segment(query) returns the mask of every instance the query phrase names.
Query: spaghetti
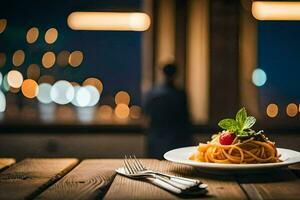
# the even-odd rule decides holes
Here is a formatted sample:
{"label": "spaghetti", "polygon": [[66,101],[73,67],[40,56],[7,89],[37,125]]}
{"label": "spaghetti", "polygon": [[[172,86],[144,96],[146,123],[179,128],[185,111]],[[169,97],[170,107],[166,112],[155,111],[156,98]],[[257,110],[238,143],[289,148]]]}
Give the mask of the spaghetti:
{"label": "spaghetti", "polygon": [[213,136],[211,141],[207,142],[207,144],[201,143],[199,145],[196,152],[189,157],[190,161],[191,160],[202,162],[221,163],[237,164],[260,163],[269,163],[280,162],[278,153],[274,142],[272,142],[264,135],[262,130],[257,132],[250,128],[255,124],[256,120],[254,116],[248,116],[245,108],[241,108],[237,113],[235,119],[229,118],[221,120],[218,124],[224,130],[218,134]]}
{"label": "spaghetti", "polygon": [[191,155],[189,159],[200,162],[222,163],[235,164],[260,163],[270,163],[279,162],[279,156],[276,149],[275,144],[270,141],[259,141],[254,138],[255,137],[242,141],[236,137],[231,145],[223,145],[219,143],[221,132],[211,141],[206,144],[200,143],[195,153]]}

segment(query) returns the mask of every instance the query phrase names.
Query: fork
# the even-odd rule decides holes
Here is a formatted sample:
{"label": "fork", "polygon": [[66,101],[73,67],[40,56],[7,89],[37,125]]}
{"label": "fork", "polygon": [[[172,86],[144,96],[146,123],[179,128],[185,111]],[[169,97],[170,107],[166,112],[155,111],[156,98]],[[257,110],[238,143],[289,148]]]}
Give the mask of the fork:
{"label": "fork", "polygon": [[[150,169],[146,167],[137,159],[135,155],[133,155],[133,159],[130,155],[130,160],[131,158],[134,162],[139,171],[139,173],[151,173],[162,176],[171,180],[182,183],[183,184],[191,186],[199,185],[200,188],[206,188],[207,186],[208,185],[204,184],[200,181],[196,179],[185,178],[176,176],[174,176],[166,174],[153,170]],[[126,156],[125,157],[126,159]]]}
{"label": "fork", "polygon": [[182,191],[185,191],[195,187],[199,186],[200,182],[194,182],[196,181],[191,182],[187,182],[186,180],[180,182],[175,180],[167,175],[160,173],[155,172],[147,169],[138,161],[134,155],[134,158],[133,159],[130,155],[129,160],[126,155],[124,161],[125,168],[128,174],[135,178],[142,177],[147,178],[145,177],[150,177],[158,179]]}

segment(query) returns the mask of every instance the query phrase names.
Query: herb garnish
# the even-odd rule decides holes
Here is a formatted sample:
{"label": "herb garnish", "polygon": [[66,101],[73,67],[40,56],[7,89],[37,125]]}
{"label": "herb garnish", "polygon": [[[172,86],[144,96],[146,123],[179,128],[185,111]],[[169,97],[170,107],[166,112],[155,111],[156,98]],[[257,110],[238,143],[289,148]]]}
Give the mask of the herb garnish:
{"label": "herb garnish", "polygon": [[257,132],[256,132],[250,128],[255,124],[256,120],[255,117],[251,116],[247,116],[247,113],[245,108],[243,106],[237,113],[235,119],[234,119],[229,118],[221,120],[218,124],[220,127],[231,132],[235,133],[236,136],[242,138],[256,136],[260,135],[260,134],[264,132],[262,130]]}

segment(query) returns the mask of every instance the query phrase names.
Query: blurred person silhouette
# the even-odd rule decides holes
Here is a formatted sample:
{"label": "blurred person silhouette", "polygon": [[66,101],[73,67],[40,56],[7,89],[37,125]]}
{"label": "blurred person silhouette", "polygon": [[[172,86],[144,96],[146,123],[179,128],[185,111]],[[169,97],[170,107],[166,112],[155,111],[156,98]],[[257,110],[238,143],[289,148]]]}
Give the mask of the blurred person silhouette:
{"label": "blurred person silhouette", "polygon": [[146,129],[147,127],[148,141],[148,155],[155,158],[162,159],[164,153],[172,149],[192,145],[192,135],[187,102],[187,99],[185,91],[180,89],[175,86],[175,82],[177,67],[174,63],[164,65],[163,72],[165,80],[162,84],[154,88],[146,94],[143,106],[143,110],[147,120]]}

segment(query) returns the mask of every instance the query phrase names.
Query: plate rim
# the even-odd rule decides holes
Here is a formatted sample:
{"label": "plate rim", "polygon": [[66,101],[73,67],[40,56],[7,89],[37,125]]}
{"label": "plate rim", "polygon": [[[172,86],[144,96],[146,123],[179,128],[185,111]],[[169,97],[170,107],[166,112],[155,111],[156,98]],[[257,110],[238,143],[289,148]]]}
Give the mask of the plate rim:
{"label": "plate rim", "polygon": [[283,148],[277,148],[277,151],[282,153],[283,152],[287,152],[285,151],[298,155],[296,156],[290,157],[289,159],[282,162],[274,163],[270,163],[250,164],[226,164],[216,163],[200,162],[189,160],[180,160],[172,158],[171,154],[177,151],[181,151],[185,149],[194,149],[194,151],[189,152],[192,153],[196,150],[197,146],[187,146],[189,147],[184,147],[171,150],[165,153],[163,157],[167,160],[176,163],[193,166],[195,167],[209,169],[215,169],[232,170],[253,169],[274,168],[282,167],[298,163],[300,163],[300,152],[294,150]]}

